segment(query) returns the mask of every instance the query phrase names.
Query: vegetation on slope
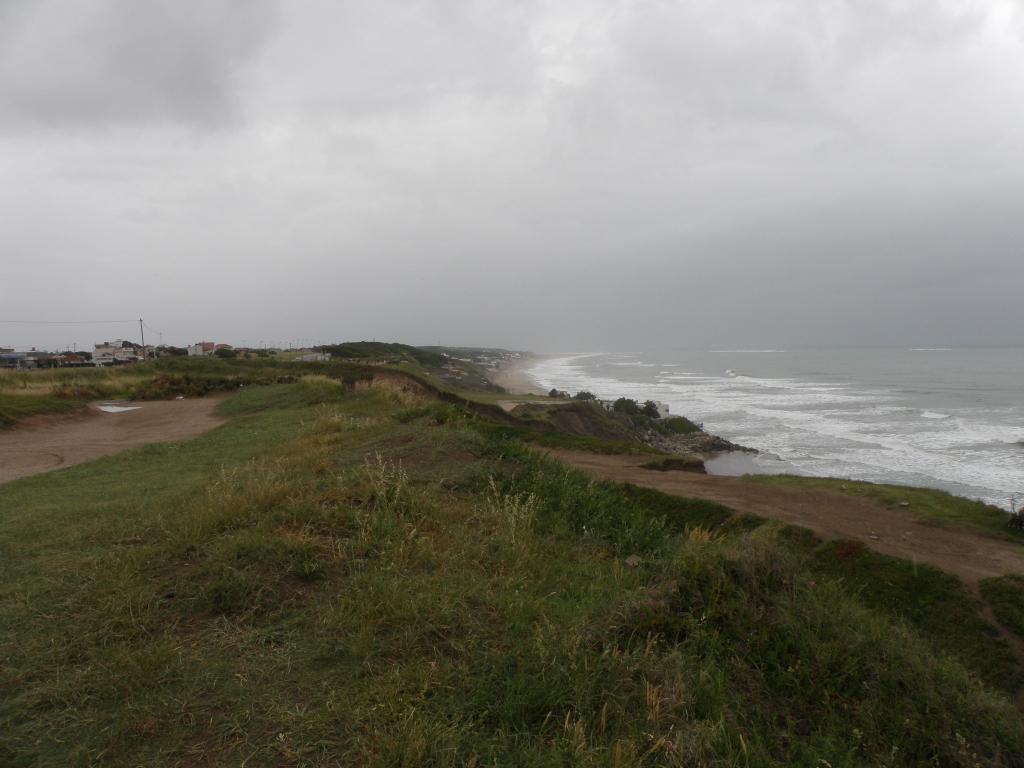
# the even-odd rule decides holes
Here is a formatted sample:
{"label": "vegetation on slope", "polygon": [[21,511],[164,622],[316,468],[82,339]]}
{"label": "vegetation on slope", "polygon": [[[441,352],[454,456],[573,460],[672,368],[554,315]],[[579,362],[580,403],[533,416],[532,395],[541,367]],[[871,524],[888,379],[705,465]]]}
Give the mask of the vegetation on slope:
{"label": "vegetation on slope", "polygon": [[1024,575],[1015,574],[1004,577],[983,580],[980,584],[982,594],[991,607],[998,621],[1009,630],[1024,640]]}
{"label": "vegetation on slope", "polygon": [[76,409],[80,406],[76,401],[52,396],[39,396],[29,397],[9,394],[0,392],[0,428],[11,427],[21,420],[32,416],[67,413]]}
{"label": "vegetation on slope", "polygon": [[441,353],[422,348],[396,343],[369,341],[363,341],[324,345],[315,348],[319,351],[330,353],[334,358],[345,359],[385,359],[395,363],[410,361],[426,366],[432,367],[441,366],[447,362],[447,358]]}
{"label": "vegetation on slope", "polygon": [[[998,643],[963,651],[936,643],[921,630],[957,604],[924,601],[903,619],[882,597],[871,567],[843,568],[849,559],[827,557],[811,539],[789,529],[733,515],[722,506],[592,480],[532,451],[513,435],[489,428],[478,414],[448,404],[420,411],[379,392],[352,393],[325,378],[242,390],[223,405],[229,424],[189,444],[155,446],[0,487],[0,764],[9,765],[647,765],[1024,765],[1024,721],[1006,698],[965,667],[968,653],[997,656]],[[945,593],[957,585],[924,570],[921,583]]]}
{"label": "vegetation on slope", "polygon": [[1019,669],[1011,651],[1000,639],[997,629],[979,616],[977,602],[957,577],[930,566],[891,557],[869,550],[858,542],[835,541],[813,546],[807,566],[810,570],[839,580],[867,606],[903,618],[920,631],[922,637],[940,649],[957,657],[974,672],[992,686],[1013,694],[1024,684],[1024,670]]}
{"label": "vegetation on slope", "polygon": [[758,475],[745,478],[750,482],[787,487],[823,489],[864,498],[895,508],[906,507],[908,511],[922,520],[937,525],[947,525],[964,528],[992,537],[1011,541],[1024,542],[1024,531],[1010,528],[1006,511],[993,506],[935,489],[911,487],[899,485],[881,484],[833,478],[801,477],[789,475]]}

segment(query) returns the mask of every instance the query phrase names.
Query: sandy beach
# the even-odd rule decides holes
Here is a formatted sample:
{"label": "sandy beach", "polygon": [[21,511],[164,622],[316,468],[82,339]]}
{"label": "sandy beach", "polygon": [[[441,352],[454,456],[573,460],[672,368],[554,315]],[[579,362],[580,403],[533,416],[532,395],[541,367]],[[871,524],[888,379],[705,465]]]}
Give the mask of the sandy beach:
{"label": "sandy beach", "polygon": [[532,354],[526,357],[508,360],[502,363],[490,376],[493,383],[503,387],[511,394],[531,394],[546,395],[547,391],[529,374],[529,369],[541,356]]}

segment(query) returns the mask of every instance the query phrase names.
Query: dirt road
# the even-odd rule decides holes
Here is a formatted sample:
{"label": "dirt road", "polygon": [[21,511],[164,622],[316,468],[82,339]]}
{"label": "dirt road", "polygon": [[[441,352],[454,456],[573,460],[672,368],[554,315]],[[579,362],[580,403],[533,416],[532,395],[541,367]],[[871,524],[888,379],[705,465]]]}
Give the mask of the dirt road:
{"label": "dirt road", "polygon": [[733,509],[809,528],[822,538],[856,540],[881,553],[917,562],[927,563],[959,575],[970,585],[985,577],[1024,572],[1024,546],[1000,541],[960,529],[937,527],[916,521],[911,510],[893,509],[868,500],[824,490],[775,488],[728,477],[682,472],[661,472],[644,469],[638,465],[650,460],[646,457],[610,456],[570,451],[552,451],[564,462],[603,478],[653,488],[667,493],[716,501]]}
{"label": "dirt road", "polygon": [[69,416],[32,417],[13,429],[0,431],[0,484],[30,475],[70,466],[154,442],[171,442],[193,438],[222,424],[224,420],[213,413],[221,397],[206,397],[190,399],[123,404],[137,409],[112,413],[101,410],[102,403],[91,404],[85,411]]}

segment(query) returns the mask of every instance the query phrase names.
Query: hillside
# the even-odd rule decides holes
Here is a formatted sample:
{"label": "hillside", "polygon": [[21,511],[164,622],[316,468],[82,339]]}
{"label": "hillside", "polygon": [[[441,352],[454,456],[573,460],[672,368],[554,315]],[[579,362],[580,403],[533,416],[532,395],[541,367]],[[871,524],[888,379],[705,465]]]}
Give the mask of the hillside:
{"label": "hillside", "polygon": [[368,341],[350,342],[318,346],[315,350],[329,353],[335,358],[353,360],[385,360],[395,363],[406,361],[411,361],[428,366],[440,366],[445,364],[446,356],[438,352],[399,343]]}
{"label": "hillside", "polygon": [[[547,440],[619,445],[600,436],[566,434],[535,415],[525,421],[432,384],[429,376],[335,364],[259,368],[210,362],[212,367],[162,372],[138,390],[149,393],[206,384],[239,390],[218,407],[227,424],[189,443],[153,446],[0,486],[0,765],[72,765],[433,765],[1024,766],[1024,719],[1010,700],[1021,684],[1022,669],[959,579],[939,571],[817,540],[806,530],[735,513],[721,505],[588,478],[537,450]],[[999,583],[989,588],[1007,617],[1020,590]]]}

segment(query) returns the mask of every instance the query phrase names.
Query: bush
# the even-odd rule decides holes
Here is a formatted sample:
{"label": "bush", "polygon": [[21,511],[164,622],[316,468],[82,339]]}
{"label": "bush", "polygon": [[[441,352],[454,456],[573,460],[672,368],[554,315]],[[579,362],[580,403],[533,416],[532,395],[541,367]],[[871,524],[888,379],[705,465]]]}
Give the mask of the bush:
{"label": "bush", "polygon": [[1024,509],[1017,511],[1010,514],[1007,521],[1007,526],[1010,530],[1017,531],[1024,531]]}
{"label": "bush", "polygon": [[187,348],[165,345],[163,346],[158,346],[156,350],[157,354],[157,357],[188,357],[188,352]]}
{"label": "bush", "polygon": [[660,419],[660,412],[657,405],[654,401],[648,400],[644,404],[642,410],[643,415],[653,419]]}
{"label": "bush", "polygon": [[678,416],[674,416],[660,421],[660,428],[671,434],[689,434],[702,431],[701,427],[684,417]]}
{"label": "bush", "polygon": [[641,409],[636,400],[622,397],[614,401],[613,405],[613,409],[615,412],[624,413],[628,415],[637,415],[641,413]]}
{"label": "bush", "polygon": [[573,397],[573,399],[583,401],[593,401],[597,399],[594,394],[588,391],[579,391]]}
{"label": "bush", "polygon": [[692,472],[705,473],[705,469],[703,460],[695,456],[674,456],[648,462],[641,465],[642,468],[658,471],[688,471]]}

